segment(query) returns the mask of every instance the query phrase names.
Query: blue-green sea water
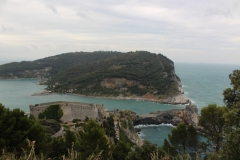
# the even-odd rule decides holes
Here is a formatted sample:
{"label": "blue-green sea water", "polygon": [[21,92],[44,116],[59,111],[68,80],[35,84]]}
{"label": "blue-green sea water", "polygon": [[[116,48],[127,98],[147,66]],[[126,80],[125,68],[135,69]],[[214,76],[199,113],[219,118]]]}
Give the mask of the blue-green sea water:
{"label": "blue-green sea water", "polygon": [[[96,98],[86,97],[82,96],[66,95],[35,96],[30,96],[34,93],[44,91],[45,86],[37,85],[38,80],[21,79],[19,80],[0,80],[0,102],[6,107],[11,108],[9,109],[19,108],[26,112],[29,112],[29,105],[47,102],[60,101],[85,102],[87,103],[104,104],[105,108],[110,110],[115,109],[125,109],[132,110],[139,114],[153,112],[160,110],[167,110],[175,108],[183,108],[186,106],[180,105],[168,105],[162,104],[143,101],[127,100],[119,100]],[[197,105],[200,113],[201,108],[209,104],[214,103],[218,105],[224,105],[223,100],[222,94],[224,89],[230,87],[230,81],[228,75],[235,69],[240,69],[240,65],[227,65],[205,64],[197,64],[175,63],[175,67],[176,73],[180,78],[182,82],[185,94],[193,103]],[[142,130],[140,136],[144,139],[148,140],[160,146],[163,144],[163,141],[171,131],[172,127],[169,125],[161,125],[159,126],[152,125],[148,126],[139,126]]]}

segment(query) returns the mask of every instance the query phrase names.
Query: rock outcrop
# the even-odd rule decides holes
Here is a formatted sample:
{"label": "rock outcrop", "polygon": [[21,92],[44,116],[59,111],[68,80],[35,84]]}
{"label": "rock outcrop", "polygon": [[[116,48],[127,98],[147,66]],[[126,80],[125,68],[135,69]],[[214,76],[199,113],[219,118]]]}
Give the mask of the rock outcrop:
{"label": "rock outcrop", "polygon": [[189,99],[182,94],[178,94],[178,95],[172,97],[168,97],[168,98],[162,100],[161,103],[168,104],[185,104],[189,103]]}
{"label": "rock outcrop", "polygon": [[113,117],[115,121],[114,123],[116,123],[115,128],[116,134],[118,138],[118,136],[120,131],[122,131],[127,137],[130,141],[138,146],[142,146],[143,145],[143,141],[142,140],[136,132],[133,126],[133,118],[135,117],[136,113],[132,111],[126,110],[115,110],[111,111],[107,111],[107,113],[110,115],[108,116],[113,116]]}
{"label": "rock outcrop", "polygon": [[158,111],[157,113],[153,113],[147,114],[136,115],[134,121],[133,119],[134,125],[147,124],[171,124],[175,126],[177,126],[179,123],[184,122],[187,124],[194,126],[197,129],[199,129],[198,123],[199,119],[197,106],[193,105],[190,101],[189,105],[186,105],[185,109],[176,109],[165,111]]}
{"label": "rock outcrop", "polygon": [[[43,112],[52,105],[59,105],[63,113],[63,115],[60,120],[65,124],[69,124],[73,126],[72,131],[78,131],[78,128],[74,127],[73,119],[81,121],[83,123],[87,117],[96,121],[101,124],[102,122],[106,120],[106,117],[113,116],[114,120],[114,128],[116,132],[116,138],[120,140],[120,131],[122,131],[131,142],[139,146],[143,144],[142,140],[134,130],[132,118],[136,115],[136,113],[131,111],[125,111],[117,110],[109,111],[105,111],[104,106],[105,105],[95,104],[97,105],[92,104],[79,102],[75,102],[57,101],[58,102],[53,102],[38,104],[34,106],[35,105],[30,105],[30,114],[34,116],[36,120],[37,118],[38,120],[38,115]],[[54,135],[56,137],[60,136],[64,134],[63,130],[62,128],[59,132]]]}

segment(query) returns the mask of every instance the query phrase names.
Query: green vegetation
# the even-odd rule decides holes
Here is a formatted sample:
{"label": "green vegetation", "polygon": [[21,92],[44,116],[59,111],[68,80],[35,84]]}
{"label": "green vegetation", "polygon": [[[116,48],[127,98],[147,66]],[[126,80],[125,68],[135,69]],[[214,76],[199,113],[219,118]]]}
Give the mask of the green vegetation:
{"label": "green vegetation", "polygon": [[120,141],[121,141],[130,146],[134,146],[135,144],[130,140],[129,139],[124,132],[120,129],[119,132],[120,136],[119,134]]}
{"label": "green vegetation", "polygon": [[[141,96],[147,93],[147,92],[151,93],[156,92],[160,95],[170,95],[178,93],[177,84],[172,73],[174,71],[174,67],[173,62],[162,55],[153,54],[145,51],[139,51],[137,52],[132,52],[124,54],[118,54],[117,56],[101,60],[84,63],[71,67],[53,76],[49,83],[49,88],[57,92],[67,91],[70,89],[74,89],[74,92],[87,95],[94,95],[95,92],[99,95],[111,95],[116,96],[122,93],[126,94],[137,95]],[[114,78],[123,78],[130,81],[135,81],[135,84],[129,85],[123,82],[122,84],[115,84],[114,88],[107,88],[102,86],[101,82],[103,82],[107,79],[112,79]],[[57,82],[60,84],[52,88],[50,87]],[[127,88],[127,90],[120,90],[123,88]],[[144,87],[140,87],[141,84]]]}
{"label": "green vegetation", "polygon": [[22,147],[27,146],[26,141],[27,138],[32,141],[35,140],[36,142],[35,146],[38,151],[42,150],[47,144],[48,146],[47,138],[44,131],[43,127],[38,123],[24,115],[24,112],[19,110],[19,109],[10,110],[6,108],[1,104],[0,105],[0,150],[5,149],[5,151],[8,151],[21,150]]}
{"label": "green vegetation", "polygon": [[192,125],[189,126],[183,123],[180,123],[176,128],[172,129],[171,135],[170,133],[168,136],[168,138],[174,148],[181,154],[186,153],[190,153],[190,154],[197,151],[198,147],[198,137],[197,132]]}
{"label": "green vegetation", "polygon": [[38,121],[42,126],[45,130],[45,132],[48,136],[52,136],[53,135],[60,130],[61,126],[57,121],[53,119],[47,119],[49,120],[42,119],[44,120],[39,119]]}
{"label": "green vegetation", "polygon": [[120,53],[118,52],[73,52],[71,53],[66,53],[37,60],[33,61],[14,62],[2,65],[0,65],[0,76],[4,78],[5,77],[6,78],[13,77],[9,74],[11,73],[11,74],[20,78],[37,78],[37,76],[34,76],[33,73],[28,74],[24,71],[37,70],[41,70],[46,68],[44,67],[52,67],[52,68],[49,73],[51,74],[49,75],[53,75],[65,69],[78,64],[87,63],[92,61],[110,58]]}
{"label": "green vegetation", "polygon": [[108,135],[110,137],[114,138],[115,142],[116,140],[116,132],[114,128],[114,120],[112,116],[108,117],[106,121],[103,122],[103,126],[105,130],[107,136]]}
{"label": "green vegetation", "polygon": [[72,122],[73,123],[81,122],[81,120],[79,119],[73,119]]}
{"label": "green vegetation", "polygon": [[219,151],[222,141],[223,143],[224,138],[224,134],[223,134],[225,123],[224,115],[227,111],[227,108],[225,107],[217,107],[217,105],[215,104],[211,104],[206,107],[202,108],[201,112],[201,116],[199,121],[199,125],[201,125],[205,129],[207,140],[208,138],[208,144],[214,146],[215,146],[215,150],[216,152]]}
{"label": "green vegetation", "polygon": [[240,70],[234,70],[232,74],[228,75],[231,81],[232,88],[228,88],[224,91],[223,96],[224,94],[224,101],[229,111],[225,114],[225,118],[226,124],[225,130],[224,130],[226,134],[224,135],[226,138],[223,144],[222,150],[221,154],[223,158],[228,159],[239,159],[240,147],[240,141],[239,143],[240,137]]}
{"label": "green vegetation", "polygon": [[41,113],[38,115],[38,118],[41,119],[46,119],[44,118],[49,119],[53,119],[59,122],[60,122],[60,118],[63,116],[63,112],[60,107],[59,105],[51,105]]}
{"label": "green vegetation", "polygon": [[[174,63],[169,59],[161,54],[155,54],[144,51],[137,51],[135,52],[122,53],[118,52],[80,52],[63,54],[45,58],[30,62],[23,61],[19,63],[15,62],[7,64],[0,65],[0,78],[30,78],[45,77],[49,78],[48,83],[48,89],[52,91],[61,93],[72,92],[80,94],[98,96],[116,96],[120,95],[127,96],[133,95],[142,96],[148,93],[158,96],[165,97],[178,94],[179,93],[176,80],[180,81],[179,77],[176,76],[174,72]],[[106,79],[113,79],[115,78],[119,79],[123,78],[128,81],[117,82],[111,87],[107,87],[102,84]]]}

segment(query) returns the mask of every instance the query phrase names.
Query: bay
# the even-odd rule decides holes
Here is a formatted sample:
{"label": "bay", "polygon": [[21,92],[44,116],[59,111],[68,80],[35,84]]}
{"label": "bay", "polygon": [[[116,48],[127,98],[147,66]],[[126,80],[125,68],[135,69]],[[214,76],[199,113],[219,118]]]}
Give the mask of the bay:
{"label": "bay", "polygon": [[[30,96],[34,93],[44,91],[45,86],[37,85],[38,80],[34,79],[20,79],[16,80],[0,80],[0,102],[6,107],[11,108],[9,109],[19,108],[25,112],[29,112],[29,104],[36,104],[57,101],[83,102],[87,103],[104,104],[105,108],[110,110],[115,109],[119,109],[123,110],[125,109],[132,110],[139,114],[142,114],[151,112],[162,111],[177,108],[181,109],[185,107],[184,105],[169,105],[149,102],[145,101],[125,100],[106,99],[102,98],[96,98],[81,96],[61,94],[57,94],[46,96]],[[228,75],[235,69],[240,69],[240,65],[229,65],[211,64],[207,64],[175,63],[175,67],[176,73],[180,78],[182,82],[184,91],[186,96],[191,99],[192,102],[197,105],[200,113],[201,108],[208,105],[208,104],[215,103],[218,105],[224,105],[223,100],[223,90],[230,87],[230,81]],[[164,140],[171,131],[172,127],[168,125],[162,125],[156,126],[139,126],[142,130],[140,136],[144,139],[148,140],[160,146],[162,145]]]}

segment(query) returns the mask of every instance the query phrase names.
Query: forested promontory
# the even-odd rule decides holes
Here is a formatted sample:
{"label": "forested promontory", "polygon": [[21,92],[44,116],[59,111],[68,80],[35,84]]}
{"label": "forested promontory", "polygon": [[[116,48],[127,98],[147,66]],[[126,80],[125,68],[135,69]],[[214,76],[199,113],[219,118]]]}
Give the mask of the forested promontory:
{"label": "forested promontory", "polygon": [[182,97],[172,100],[173,97],[181,95],[182,91],[181,87],[180,78],[175,74],[174,63],[162,54],[157,54],[144,51],[140,51],[124,53],[116,52],[107,52],[100,51],[96,52],[79,52],[62,54],[37,60],[26,62],[16,62],[5,64],[0,66],[0,79],[9,78],[47,78],[46,84],[48,85],[47,89],[52,92],[63,93],[75,93],[89,96],[110,97],[117,97],[137,99],[138,98],[145,100],[149,100],[167,103],[187,103],[187,100]]}

